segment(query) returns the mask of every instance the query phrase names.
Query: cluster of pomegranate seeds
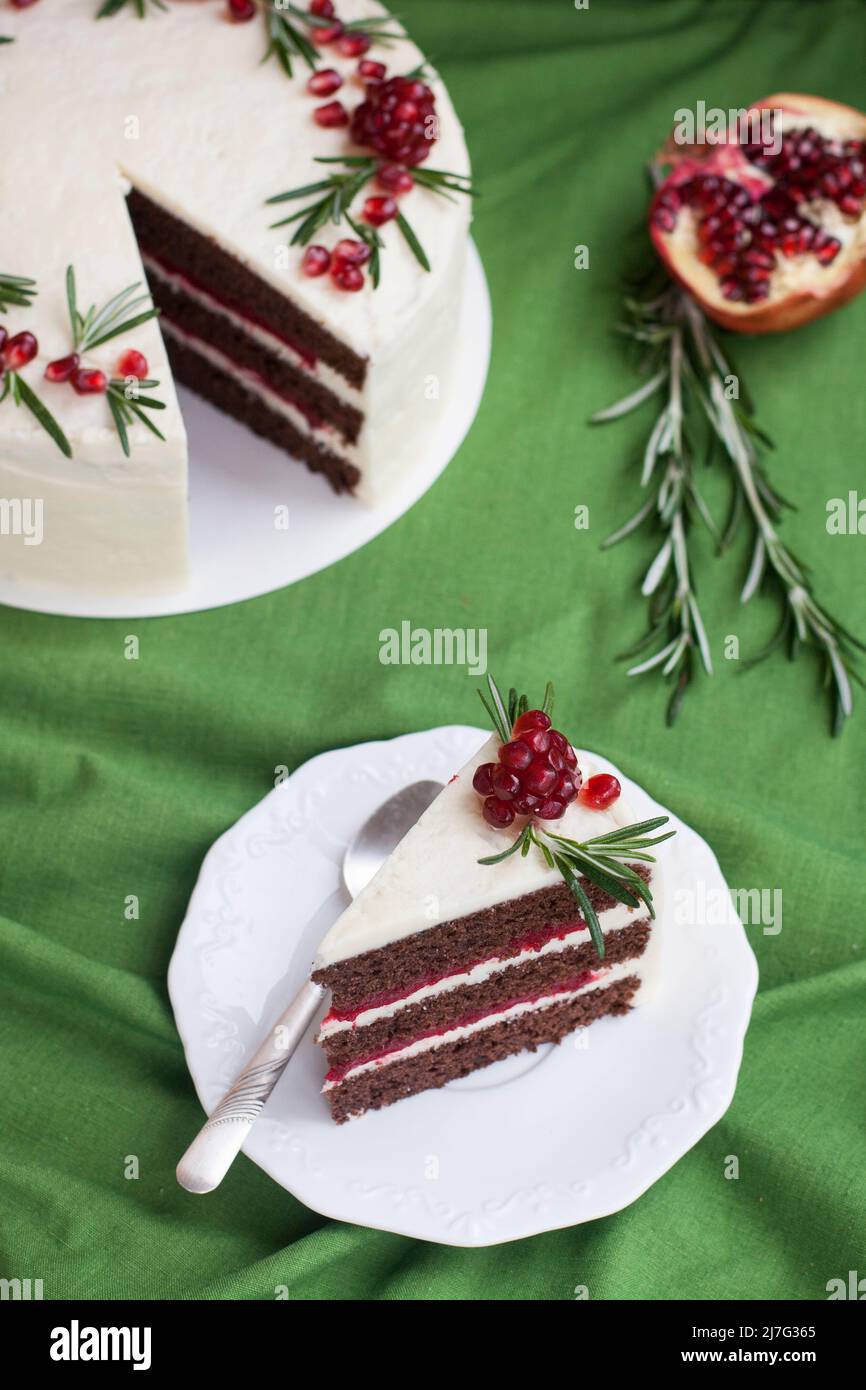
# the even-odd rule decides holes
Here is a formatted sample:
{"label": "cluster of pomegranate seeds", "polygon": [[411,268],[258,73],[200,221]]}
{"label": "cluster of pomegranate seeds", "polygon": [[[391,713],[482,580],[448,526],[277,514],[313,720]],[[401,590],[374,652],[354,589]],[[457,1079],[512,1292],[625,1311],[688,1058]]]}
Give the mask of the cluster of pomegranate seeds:
{"label": "cluster of pomegranate seeds", "polygon": [[332,252],[320,245],[311,245],[306,248],[302,261],[302,270],[305,275],[315,278],[330,272],[331,278],[340,289],[354,293],[363,287],[364,279],[361,267],[370,259],[371,249],[363,241],[347,238],[338,242]]}
{"label": "cluster of pomegranate seeds", "polygon": [[409,76],[398,76],[372,85],[367,88],[365,101],[358,106],[352,118],[351,135],[356,144],[373,148],[389,162],[405,165],[418,165],[427,159],[436,137],[435,99],[432,90],[423,82]]}
{"label": "cluster of pomegranate seeds", "polygon": [[749,161],[772,176],[777,184],[782,184],[791,200],[796,203],[822,198],[832,200],[844,215],[860,217],[866,195],[866,142],[855,140],[842,141],[823,138],[812,126],[801,130],[792,130],[784,133],[779,151],[774,154],[763,144],[745,144],[742,150]]}
{"label": "cluster of pomegranate seeds", "polygon": [[801,204],[830,199],[845,216],[861,216],[866,198],[866,145],[859,141],[835,141],[824,139],[811,127],[785,133],[778,153],[772,155],[764,144],[742,145],[746,158],[776,181],[757,199],[742,184],[715,174],[700,175],[662,191],[654,211],[655,225],[665,232],[673,231],[681,206],[688,205],[696,217],[700,260],[716,272],[724,298],[753,304],[767,299],[778,256],[814,255],[821,265],[830,265],[841,251],[841,242],[800,210]]}
{"label": "cluster of pomegranate seeds", "polygon": [[603,810],[610,806],[621,795],[621,786],[617,778],[611,774],[597,774],[589,779],[580,787],[579,798],[583,804],[594,810]]}
{"label": "cluster of pomegranate seeds", "polygon": [[33,360],[38,351],[38,343],[36,337],[28,331],[22,331],[10,337],[6,329],[0,325],[0,377],[7,371],[16,372]]}
{"label": "cluster of pomegranate seeds", "polygon": [[517,815],[532,816],[545,820],[558,820],[578,793],[582,779],[575,752],[563,734],[551,727],[550,717],[542,710],[529,710],[514,722],[511,739],[499,748],[499,762],[482,764],[475,772],[472,786],[484,799],[483,814],[488,823],[497,828],[509,827]]}
{"label": "cluster of pomegranate seeds", "polygon": [[[48,381],[55,384],[69,383],[78,395],[104,394],[108,389],[109,379],[101,369],[82,367],[78,353],[74,352],[47,364],[44,375]],[[127,349],[118,360],[117,373],[122,378],[134,377],[142,381],[148,377],[148,363],[144,355],[136,349]]]}

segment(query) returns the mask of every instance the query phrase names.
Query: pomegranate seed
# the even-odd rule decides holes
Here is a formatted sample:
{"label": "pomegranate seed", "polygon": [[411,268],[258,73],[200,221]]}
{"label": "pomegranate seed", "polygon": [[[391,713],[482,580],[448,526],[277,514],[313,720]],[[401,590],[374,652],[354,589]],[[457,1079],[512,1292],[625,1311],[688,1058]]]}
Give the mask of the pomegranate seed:
{"label": "pomegranate seed", "polygon": [[121,355],[117,365],[118,375],[124,377],[134,377],[140,380],[148,378],[148,363],[146,357],[140,352],[134,349],[129,349]]}
{"label": "pomegranate seed", "polygon": [[38,343],[36,337],[28,331],[22,331],[7,339],[2,350],[2,356],[5,367],[11,371],[16,371],[33,360],[38,350]]}
{"label": "pomegranate seed", "polygon": [[371,48],[372,41],[368,34],[360,31],[345,34],[339,39],[338,48],[342,55],[346,57],[359,57]]}
{"label": "pomegranate seed", "polygon": [[346,126],[349,121],[348,113],[340,101],[333,101],[317,107],[313,110],[313,118],[319,126],[326,128],[333,128]]}
{"label": "pomegranate seed", "polygon": [[841,212],[846,215],[859,216],[861,209],[861,199],[849,193],[838,200],[838,206]]}
{"label": "pomegranate seed", "polygon": [[245,22],[250,20],[255,16],[256,10],[256,6],[253,0],[228,0],[228,10],[231,19],[236,22]]}
{"label": "pomegranate seed", "polygon": [[371,82],[375,83],[384,80],[386,75],[387,69],[385,64],[374,60],[363,59],[358,63],[357,74],[364,82]]}
{"label": "pomegranate seed", "polygon": [[524,793],[544,797],[548,795],[556,784],[557,772],[545,762],[540,759],[534,759],[520,778],[521,788]]}
{"label": "pomegranate seed", "polygon": [[506,828],[514,821],[515,813],[512,804],[490,795],[484,802],[483,814],[486,821],[495,828]]}
{"label": "pomegranate seed", "polygon": [[600,810],[605,809],[613,803],[621,794],[621,786],[617,778],[610,774],[601,773],[592,777],[580,788],[579,797],[584,804],[593,809]]}
{"label": "pomegranate seed", "polygon": [[357,292],[363,287],[364,279],[362,271],[355,265],[340,261],[335,263],[332,272],[332,278],[335,284],[344,291]]}
{"label": "pomegranate seed", "polygon": [[24,9],[30,7],[37,0],[11,0],[12,7],[18,9]]}
{"label": "pomegranate seed", "polygon": [[371,248],[363,241],[347,238],[339,240],[334,248],[333,253],[334,262],[341,262],[356,265],[363,265],[369,260],[371,253]]}
{"label": "pomegranate seed", "polygon": [[78,368],[71,377],[73,389],[80,395],[104,393],[107,389],[107,377],[103,371],[96,369]]}
{"label": "pomegranate seed", "polygon": [[527,793],[522,793],[515,798],[511,804],[518,815],[532,815],[540,803],[540,798]]}
{"label": "pomegranate seed", "polygon": [[376,178],[378,184],[393,194],[402,194],[411,191],[414,186],[414,179],[405,167],[399,164],[387,163],[379,166]]}
{"label": "pomegranate seed", "polygon": [[4,326],[0,325],[0,355],[2,355],[3,348],[8,338],[8,332]]}
{"label": "pomegranate seed", "polygon": [[835,259],[841,249],[841,242],[834,238],[831,238],[827,245],[821,246],[816,253],[818,260],[823,264],[829,264]]}
{"label": "pomegranate seed", "polygon": [[551,721],[549,716],[541,710],[536,709],[527,711],[518,717],[513,726],[513,736],[518,736],[533,729],[549,730],[551,726]]}
{"label": "pomegranate seed", "polygon": [[373,226],[380,226],[396,217],[398,210],[395,200],[388,196],[373,196],[366,199],[363,205],[361,216],[364,221]]}
{"label": "pomegranate seed", "polygon": [[566,804],[575,798],[578,789],[569,773],[565,772],[561,772],[558,777],[553,789],[553,796]]}
{"label": "pomegranate seed", "polygon": [[499,752],[499,760],[505,767],[514,772],[520,772],[528,766],[532,760],[532,752],[526,743],[521,740],[513,740],[503,745]]}
{"label": "pomegranate seed", "polygon": [[331,254],[326,248],[319,245],[310,245],[305,250],[301,264],[302,274],[312,278],[318,277],[326,273],[331,268]]}
{"label": "pomegranate seed", "polygon": [[344,32],[344,26],[341,21],[335,19],[332,24],[325,26],[316,26],[311,29],[311,37],[317,45],[326,45],[340,39]]}
{"label": "pomegranate seed", "polygon": [[473,778],[473,788],[481,795],[486,797],[492,794],[493,786],[492,779],[493,773],[496,769],[496,763],[489,762],[481,765],[477,768]]}
{"label": "pomegranate seed", "polygon": [[320,96],[329,96],[343,85],[343,77],[335,69],[322,69],[311,75],[307,82],[307,91],[313,95]]}
{"label": "pomegranate seed", "polygon": [[535,755],[543,755],[547,753],[550,747],[550,735],[548,731],[540,728],[535,728],[527,731],[521,735],[523,740]]}
{"label": "pomegranate seed", "polygon": [[335,13],[335,8],[333,0],[311,0],[309,7],[309,13],[324,18],[332,18]]}
{"label": "pomegranate seed", "polygon": [[60,359],[56,359],[47,365],[44,374],[47,380],[53,383],[63,383],[69,380],[80,364],[80,356],[76,353],[72,353]]}
{"label": "pomegranate seed", "polygon": [[549,798],[542,801],[534,814],[540,819],[552,820],[559,819],[564,813],[566,808],[564,802],[555,798]]}
{"label": "pomegranate seed", "polygon": [[499,764],[495,769],[492,776],[493,793],[502,800],[511,801],[522,789],[520,778],[506,767]]}

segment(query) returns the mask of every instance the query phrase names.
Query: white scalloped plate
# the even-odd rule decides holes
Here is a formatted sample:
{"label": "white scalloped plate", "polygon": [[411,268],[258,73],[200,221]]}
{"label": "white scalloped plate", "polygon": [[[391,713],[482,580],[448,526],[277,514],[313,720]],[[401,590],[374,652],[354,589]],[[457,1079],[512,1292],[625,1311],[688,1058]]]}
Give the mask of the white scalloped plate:
{"label": "white scalloped plate", "polygon": [[[717,1122],[733,1096],[757,980],[756,963],[742,926],[683,924],[682,891],[701,892],[700,902],[726,885],[711,849],[695,832],[671,816],[678,833],[663,849],[664,897],[655,931],[659,957],[658,986],[626,1018],[602,1020],[561,1044],[499,1063],[460,1081],[340,1126],[333,1125],[320,1090],[325,1063],[311,1036],[298,1050],[245,1145],[245,1154],[308,1206],[330,1217],[451,1245],[482,1247],[602,1217],[633,1202]],[[318,943],[346,903],[339,872],[345,848],[368,815],[395,790],[417,779],[447,779],[488,736],[480,729],[452,726],[321,754],[302,766],[216,842],[206,857],[170,964],[169,991],[191,1074],[205,1110],[209,1113],[306,975]],[[617,774],[637,818],[669,813],[603,758],[595,762]],[[177,1135],[178,1156],[191,1136]]]}

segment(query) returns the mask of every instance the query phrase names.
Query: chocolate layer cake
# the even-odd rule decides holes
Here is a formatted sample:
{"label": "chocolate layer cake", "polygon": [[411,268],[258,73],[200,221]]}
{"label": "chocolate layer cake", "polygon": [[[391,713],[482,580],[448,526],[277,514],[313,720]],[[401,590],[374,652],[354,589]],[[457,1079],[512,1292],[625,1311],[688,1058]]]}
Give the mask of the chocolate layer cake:
{"label": "chocolate layer cake", "polygon": [[[643,981],[652,923],[645,905],[629,906],[586,878],[582,885],[596,919],[596,939],[559,871],[549,866],[541,853],[515,854],[493,866],[478,861],[501,852],[513,837],[486,823],[472,781],[503,745],[494,737],[445,788],[364,891],[353,902],[322,943],[313,978],[331,990],[331,1005],[317,1037],[329,1060],[324,1092],[337,1123],[445,1083],[520,1051],[556,1041],[602,1017],[628,1012]],[[595,810],[575,799],[555,825],[555,833],[579,842],[615,831],[634,820],[618,801],[607,810]],[[647,885],[652,880],[649,864],[631,865]]]}
{"label": "chocolate layer cake", "polygon": [[[101,9],[98,0],[63,0],[63,4],[3,7],[2,73],[5,91],[0,273],[33,281],[36,295],[13,301],[1,325],[11,337],[27,331],[37,342],[21,376],[57,423],[67,448],[26,408],[0,410],[0,497],[41,499],[45,536],[36,547],[21,536],[3,538],[2,572],[15,580],[115,595],[178,590],[187,580],[187,437],[174,383],[181,382],[285,452],[288,490],[301,462],[321,477],[324,508],[340,508],[326,488],[376,506],[398,487],[453,404],[453,360],[469,236],[470,198],[453,193],[468,182],[469,164],[463,133],[444,85],[397,20],[374,0],[337,0],[333,27],[305,2],[288,8],[272,0],[248,7],[248,23],[228,23],[225,4],[132,5]],[[94,320],[128,287],[149,288],[161,315],[144,323],[140,299],[123,336],[95,334],[83,345],[70,319],[68,267],[74,270],[79,310]],[[128,349],[145,363],[150,419],[127,409],[125,441],[118,428],[110,382],[134,393],[119,365]],[[45,371],[78,350],[88,389]],[[237,487],[246,487],[250,467],[238,448]]]}

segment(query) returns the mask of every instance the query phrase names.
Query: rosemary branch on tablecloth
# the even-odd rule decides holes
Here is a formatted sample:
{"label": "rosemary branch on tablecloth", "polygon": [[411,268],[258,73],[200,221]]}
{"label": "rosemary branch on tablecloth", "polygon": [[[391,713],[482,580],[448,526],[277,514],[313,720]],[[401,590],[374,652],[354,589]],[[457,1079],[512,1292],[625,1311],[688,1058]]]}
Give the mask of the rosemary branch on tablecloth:
{"label": "rosemary branch on tablecloth", "polygon": [[[763,451],[774,446],[755,420],[752,404],[713,328],[692,297],[678,286],[667,282],[665,288],[644,298],[627,297],[625,322],[618,328],[643,349],[646,382],[623,400],[592,417],[593,424],[618,419],[660,393],[663,403],[645,446],[640,483],[648,495],[632,517],[603,543],[616,544],[652,518],[662,543],[643,581],[642,592],[649,600],[648,627],[640,641],[622,656],[632,657],[652,648],[650,655],[629,668],[629,676],[656,671],[675,682],[666,717],[673,723],[694,674],[696,650],[708,675],[713,673],[709,645],[696,598],[688,547],[690,522],[698,518],[708,527],[719,553],[727,549],[746,517],[753,535],[752,559],[740,598],[747,603],[763,584],[775,595],[781,616],[772,641],[743,664],[746,670],[785,645],[792,660],[803,646],[814,650],[824,664],[825,683],[833,689],[833,733],[839,733],[853,706],[851,681],[864,682],[854,663],[866,646],[818,602],[807,569],[780,540],[778,529],[787,502],[771,484],[761,462]],[[718,529],[696,485],[695,462],[702,454],[725,462],[732,486],[731,511],[724,529]],[[739,399],[730,397],[730,382],[738,382]]]}

